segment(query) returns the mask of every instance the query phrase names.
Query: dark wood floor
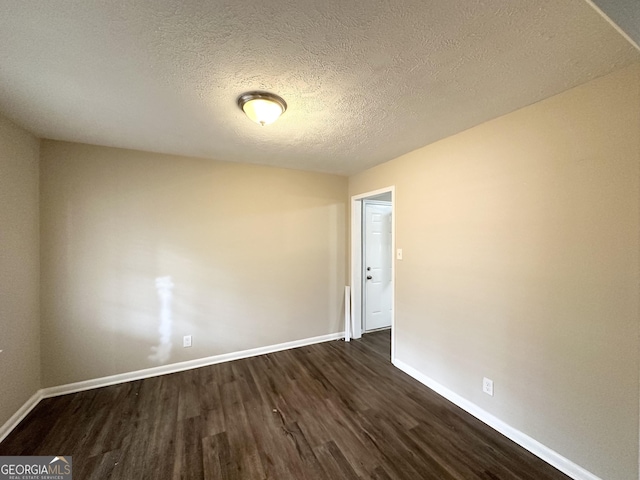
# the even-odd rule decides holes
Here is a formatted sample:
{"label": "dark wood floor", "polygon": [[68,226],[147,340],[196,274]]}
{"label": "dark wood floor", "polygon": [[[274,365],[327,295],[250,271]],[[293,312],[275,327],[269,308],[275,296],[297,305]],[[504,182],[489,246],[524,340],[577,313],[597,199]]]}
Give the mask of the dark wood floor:
{"label": "dark wood floor", "polygon": [[0,455],[72,455],[75,480],[96,479],[183,479],[248,480],[357,479],[400,480],[435,479],[515,479],[532,480],[567,479],[567,477],[393,367],[389,361],[389,331],[366,334],[363,340],[351,342],[336,341],[60,397],[43,400],[0,446]]}

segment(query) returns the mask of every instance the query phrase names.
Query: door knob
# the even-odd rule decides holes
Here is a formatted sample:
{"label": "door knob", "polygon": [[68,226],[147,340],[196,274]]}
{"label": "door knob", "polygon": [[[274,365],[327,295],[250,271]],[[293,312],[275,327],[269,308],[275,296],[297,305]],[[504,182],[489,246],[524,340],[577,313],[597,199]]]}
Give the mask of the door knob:
{"label": "door knob", "polygon": [[371,280],[372,278],[371,274],[370,276],[369,274],[366,278],[367,280]]}

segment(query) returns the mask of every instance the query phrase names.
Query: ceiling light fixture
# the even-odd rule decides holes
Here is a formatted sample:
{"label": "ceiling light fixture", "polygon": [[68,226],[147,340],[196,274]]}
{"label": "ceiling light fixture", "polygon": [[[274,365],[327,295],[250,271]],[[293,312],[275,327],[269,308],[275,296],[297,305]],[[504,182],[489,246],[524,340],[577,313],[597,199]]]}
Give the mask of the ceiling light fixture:
{"label": "ceiling light fixture", "polygon": [[280,97],[272,93],[260,91],[255,91],[242,94],[237,101],[238,105],[251,120],[263,126],[268,125],[276,121],[287,108],[286,102]]}

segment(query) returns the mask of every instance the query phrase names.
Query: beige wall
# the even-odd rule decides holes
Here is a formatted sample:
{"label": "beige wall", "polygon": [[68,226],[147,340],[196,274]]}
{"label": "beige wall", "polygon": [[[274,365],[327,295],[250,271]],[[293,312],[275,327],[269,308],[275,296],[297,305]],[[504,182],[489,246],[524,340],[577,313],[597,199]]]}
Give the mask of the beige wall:
{"label": "beige wall", "polygon": [[0,116],[0,351],[0,410],[0,427],[40,388],[39,274],[38,168],[39,140]]}
{"label": "beige wall", "polygon": [[[397,358],[605,480],[638,479],[639,343],[639,249],[640,67],[634,67],[597,80],[416,151],[350,178],[351,196],[395,184],[397,248],[403,248],[404,259],[396,264],[396,312]],[[480,391],[483,375],[495,380],[495,397],[489,397]]]}
{"label": "beige wall", "polygon": [[[41,151],[42,285],[43,383],[46,387],[337,332],[341,330],[345,276],[345,237],[347,181],[344,177],[43,140]],[[173,347],[154,358],[155,347],[162,343],[162,302],[156,287],[157,278],[172,277],[169,337]],[[182,349],[182,336],[193,335],[193,348]]]}

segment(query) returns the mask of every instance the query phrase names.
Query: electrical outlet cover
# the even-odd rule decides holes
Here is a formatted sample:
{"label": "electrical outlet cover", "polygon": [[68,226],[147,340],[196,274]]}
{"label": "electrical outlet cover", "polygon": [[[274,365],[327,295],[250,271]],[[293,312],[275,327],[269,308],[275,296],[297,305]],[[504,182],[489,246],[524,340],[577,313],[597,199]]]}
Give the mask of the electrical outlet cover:
{"label": "electrical outlet cover", "polygon": [[483,379],[482,389],[483,387],[483,392],[491,396],[493,396],[493,382],[492,380],[485,377]]}

